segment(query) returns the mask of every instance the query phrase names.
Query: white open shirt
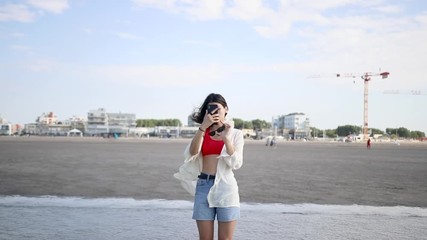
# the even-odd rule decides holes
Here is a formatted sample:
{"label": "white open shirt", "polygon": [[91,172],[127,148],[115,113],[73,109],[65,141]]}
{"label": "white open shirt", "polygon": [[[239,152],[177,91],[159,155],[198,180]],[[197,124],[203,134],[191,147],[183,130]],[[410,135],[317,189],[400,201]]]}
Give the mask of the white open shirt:
{"label": "white open shirt", "polygon": [[[244,140],[242,131],[232,128],[229,133],[235,152],[231,155],[227,154],[225,144],[219,157],[214,184],[210,190],[208,198],[209,207],[240,207],[240,203],[237,182],[234,176],[233,170],[239,169],[242,165],[243,161],[243,152]],[[184,152],[184,158],[185,156],[184,164],[179,167],[179,172],[175,173],[174,177],[180,180],[183,187],[186,190],[193,196],[195,195],[195,190],[198,178],[202,168],[203,158],[201,151],[201,145],[196,155],[191,156],[189,151],[191,143],[190,141]]]}

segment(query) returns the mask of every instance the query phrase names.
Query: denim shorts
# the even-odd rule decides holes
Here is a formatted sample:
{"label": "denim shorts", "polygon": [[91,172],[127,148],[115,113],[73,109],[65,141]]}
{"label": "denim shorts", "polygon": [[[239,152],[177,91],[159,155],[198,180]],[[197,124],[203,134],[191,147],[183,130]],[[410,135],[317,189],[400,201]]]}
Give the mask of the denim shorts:
{"label": "denim shorts", "polygon": [[197,183],[194,203],[193,214],[193,219],[198,220],[214,220],[216,219],[220,222],[227,222],[239,219],[240,217],[240,207],[216,207],[210,208],[208,203],[207,196],[211,187],[214,185],[214,179],[208,179],[210,180],[202,179],[198,179]]}

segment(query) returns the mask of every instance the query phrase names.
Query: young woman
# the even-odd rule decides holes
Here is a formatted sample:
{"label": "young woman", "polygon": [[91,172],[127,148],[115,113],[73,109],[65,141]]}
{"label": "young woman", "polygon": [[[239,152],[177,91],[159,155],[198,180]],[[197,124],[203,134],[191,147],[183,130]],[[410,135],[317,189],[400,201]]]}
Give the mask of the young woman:
{"label": "young woman", "polygon": [[196,219],[200,239],[213,239],[214,235],[214,220],[217,219],[218,223],[218,239],[232,239],[237,220],[240,218],[240,206],[237,182],[232,171],[238,169],[242,166],[243,158],[243,151],[244,141],[242,132],[238,129],[234,129],[233,123],[225,120],[227,114],[229,109],[225,100],[221,95],[213,93],[209,94],[197,112],[193,113],[192,118],[195,122],[199,123],[200,127],[190,143],[185,150],[185,162],[174,176],[179,179],[186,190],[195,195],[193,213],[193,219]]}

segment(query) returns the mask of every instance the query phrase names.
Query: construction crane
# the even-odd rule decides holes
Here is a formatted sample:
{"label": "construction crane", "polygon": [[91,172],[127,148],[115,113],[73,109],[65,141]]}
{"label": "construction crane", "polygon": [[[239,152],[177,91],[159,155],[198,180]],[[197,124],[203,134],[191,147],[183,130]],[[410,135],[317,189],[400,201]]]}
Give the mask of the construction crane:
{"label": "construction crane", "polygon": [[[348,73],[337,73],[333,75],[334,77],[345,78],[355,78],[359,75],[364,81],[364,109],[363,130],[364,140],[367,140],[369,136],[368,133],[368,99],[369,91],[368,93],[369,85],[369,81],[371,81],[371,77],[381,76],[383,80],[389,76],[389,72],[367,72],[362,74]],[[325,75],[312,75],[308,77],[325,77]],[[330,74],[329,77],[331,76]]]}
{"label": "construction crane", "polygon": [[383,80],[384,79],[387,78],[389,74],[389,72],[383,72],[379,73],[366,73],[360,77],[364,80],[364,122],[363,127],[364,139],[367,140],[368,138],[368,88],[369,82],[373,76],[381,76]]}

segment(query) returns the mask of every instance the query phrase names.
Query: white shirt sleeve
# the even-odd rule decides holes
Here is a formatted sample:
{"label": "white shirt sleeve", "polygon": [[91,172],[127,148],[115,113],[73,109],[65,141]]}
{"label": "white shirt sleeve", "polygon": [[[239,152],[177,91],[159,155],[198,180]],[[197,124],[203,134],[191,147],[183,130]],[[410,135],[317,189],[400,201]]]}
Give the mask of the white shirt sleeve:
{"label": "white shirt sleeve", "polygon": [[242,131],[241,131],[237,129],[233,129],[233,132],[232,143],[234,147],[234,152],[232,155],[228,155],[224,150],[221,154],[222,159],[223,159],[228,166],[234,170],[241,168],[241,167],[243,163],[243,152],[244,140]]}

